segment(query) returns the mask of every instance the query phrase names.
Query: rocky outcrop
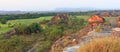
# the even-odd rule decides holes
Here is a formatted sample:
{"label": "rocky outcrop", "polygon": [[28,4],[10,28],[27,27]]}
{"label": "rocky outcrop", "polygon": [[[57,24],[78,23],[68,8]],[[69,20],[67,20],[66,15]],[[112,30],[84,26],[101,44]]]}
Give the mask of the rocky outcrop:
{"label": "rocky outcrop", "polygon": [[[79,43],[80,43],[79,38],[83,36],[87,35],[88,31],[88,28],[85,28],[73,34],[71,34],[64,36],[63,37],[59,39],[54,43],[53,44],[51,47],[51,52],[64,52],[62,51],[66,49],[66,47],[70,47],[75,45]],[[75,41],[74,42],[74,40],[75,40]]]}
{"label": "rocky outcrop", "polygon": [[52,18],[50,22],[51,23],[55,25],[59,25],[61,23],[67,23],[69,19],[68,16],[70,15],[66,14],[58,14]]}
{"label": "rocky outcrop", "polygon": [[120,15],[117,21],[118,25],[119,29],[120,27]]}
{"label": "rocky outcrop", "polygon": [[68,36],[63,36],[63,37],[56,41],[51,47],[51,52],[62,52],[64,48],[68,46],[72,46],[71,42],[72,44],[72,37]]}
{"label": "rocky outcrop", "polygon": [[111,37],[116,38],[120,38],[120,28],[113,28],[111,33]]}
{"label": "rocky outcrop", "polygon": [[[52,51],[50,52],[74,52],[81,46],[87,44],[93,40],[94,39],[101,38],[110,37],[119,38],[120,36],[120,28],[111,28],[108,30],[103,31],[99,32],[94,31],[96,30],[90,31],[88,33],[87,29],[85,28],[83,29],[78,32],[74,34],[72,34],[69,36],[65,36],[56,41],[52,46]],[[73,45],[72,43],[72,39],[73,41],[75,38],[78,42],[78,44],[77,45]],[[84,32],[82,31],[86,31],[86,34],[88,35],[80,36],[81,32],[82,33]],[[86,29],[86,30],[85,30],[85,29]]]}
{"label": "rocky outcrop", "polygon": [[88,20],[89,24],[93,26],[98,26],[99,24],[104,22],[106,20],[104,18],[97,15],[92,15]]}
{"label": "rocky outcrop", "polygon": [[95,32],[94,30],[87,33],[89,34],[85,36],[79,38],[79,44],[75,45],[76,46],[67,47],[62,51],[65,52],[76,52],[77,49],[81,46],[86,44],[90,42],[94,39],[98,38],[109,37],[110,36],[110,32],[109,31],[103,32]]}

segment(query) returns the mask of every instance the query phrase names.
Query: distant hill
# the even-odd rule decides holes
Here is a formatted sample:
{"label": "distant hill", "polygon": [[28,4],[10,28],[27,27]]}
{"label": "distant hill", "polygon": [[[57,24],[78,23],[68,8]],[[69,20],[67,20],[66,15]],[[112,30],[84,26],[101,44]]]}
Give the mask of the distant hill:
{"label": "distant hill", "polygon": [[97,8],[91,8],[87,7],[89,8],[56,8],[55,11],[63,11],[67,12],[72,11],[86,11],[97,10],[101,10]]}
{"label": "distant hill", "polygon": [[38,14],[43,13],[56,12],[54,11],[0,11],[0,15],[13,14],[20,14],[31,13],[31,14],[36,13],[40,13]]}
{"label": "distant hill", "polygon": [[110,9],[106,10],[95,8],[89,8],[91,7],[86,8],[82,7],[84,8],[57,8],[53,10],[47,11],[10,11],[0,10],[0,15],[11,14],[23,14],[28,13],[32,14],[35,13],[42,14],[55,13],[65,13],[74,12],[75,15],[75,13],[79,14],[80,12],[84,12],[82,13],[87,15],[88,12],[92,14],[95,13],[95,14],[99,14],[101,16],[120,16],[120,10],[108,10]]}
{"label": "distant hill", "polygon": [[20,11],[0,11],[0,15],[11,14],[23,14],[28,12]]}

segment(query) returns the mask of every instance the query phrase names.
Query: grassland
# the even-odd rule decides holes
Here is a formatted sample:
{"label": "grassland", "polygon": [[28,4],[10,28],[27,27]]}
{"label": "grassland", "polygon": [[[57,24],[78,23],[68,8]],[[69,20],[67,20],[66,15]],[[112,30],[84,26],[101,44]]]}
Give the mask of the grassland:
{"label": "grassland", "polygon": [[[46,17],[42,17],[34,19],[23,19],[13,20],[9,20],[7,23],[7,24],[1,24],[0,22],[0,28],[1,26],[0,30],[0,34],[10,31],[10,30],[14,28],[10,28],[8,27],[8,23],[15,24],[19,23],[23,23],[27,24],[25,25],[30,24],[34,22],[39,22],[45,20],[49,20],[54,16],[44,16]],[[91,16],[76,16],[77,18],[81,18],[86,20],[87,22],[87,19]],[[112,18],[108,17],[105,17],[105,18],[107,21],[111,19],[116,19],[116,17],[110,17]]]}
{"label": "grassland", "polygon": [[[29,49],[34,45],[35,41],[38,41],[35,39],[39,39],[40,40],[44,38],[44,37],[39,34],[25,35],[20,36],[14,35],[10,38],[8,39],[3,38],[3,34],[13,29],[13,27],[9,27],[8,24],[10,23],[11,24],[24,23],[25,25],[30,24],[36,22],[38,22],[46,20],[50,20],[52,16],[45,16],[47,17],[42,17],[34,19],[25,19],[11,20],[8,21],[7,24],[0,24],[0,28],[1,26],[0,31],[0,52],[9,52],[7,51],[12,52],[22,52],[22,50],[26,49],[27,50]],[[26,48],[21,48],[24,47]],[[13,45],[15,46],[12,46]]]}
{"label": "grassland", "polygon": [[[27,50],[33,47],[36,43],[35,41],[39,42],[36,44],[39,44],[39,48],[41,48],[38,50],[44,50],[45,48],[45,50],[50,47],[50,46],[53,41],[53,39],[51,42],[50,38],[51,39],[53,38],[51,37],[50,37],[50,33],[48,32],[55,32],[53,31],[57,32],[56,31],[58,32],[60,30],[56,27],[57,28],[53,27],[48,28],[50,29],[44,30],[47,32],[42,32],[42,34],[40,33],[37,34],[33,33],[30,35],[23,35],[19,36],[15,35],[11,36],[11,38],[7,39],[1,37],[4,35],[0,35],[0,45],[1,43],[0,48],[1,49],[0,52],[6,52],[4,50],[12,52],[21,52],[19,51],[23,52],[20,50],[25,50],[22,48],[25,48]],[[25,25],[30,24],[36,22],[38,22],[46,20],[49,20],[53,17],[51,16],[45,16],[47,17],[43,17],[32,19],[25,19],[11,20],[8,21],[7,24],[0,24],[1,28],[0,27],[0,32],[1,34],[11,30],[12,29],[14,28],[12,27],[8,27],[8,24],[11,24],[24,23]],[[77,18],[81,18],[86,19],[88,18],[85,18],[89,16],[77,16]],[[56,35],[59,36],[59,33]],[[44,51],[40,51],[38,52],[42,52]],[[79,24],[78,27],[80,27]],[[8,47],[3,47],[6,46]],[[15,46],[12,46],[13,45]]]}
{"label": "grassland", "polygon": [[53,17],[51,16],[45,16],[47,17],[42,17],[34,19],[24,19],[12,20],[8,21],[8,23],[16,24],[17,23],[22,23],[29,24],[35,22],[39,22],[45,20],[49,20]]}
{"label": "grassland", "polygon": [[[42,17],[34,19],[23,19],[13,20],[9,20],[7,23],[7,24],[0,24],[1,28],[0,29],[0,34],[10,31],[12,29],[14,28],[10,28],[8,27],[8,23],[15,24],[19,23],[23,23],[27,24],[25,25],[30,24],[34,22],[39,22],[45,20],[49,20],[54,16],[44,16],[46,17]],[[76,16],[77,18],[81,18],[86,20],[87,22],[87,19],[91,16]],[[109,17],[105,17],[105,18],[107,21],[111,19],[116,19],[116,17],[110,17],[112,18]]]}
{"label": "grassland", "polygon": [[90,16],[76,16],[77,18],[81,18],[86,20],[87,21]]}
{"label": "grassland", "polygon": [[11,28],[9,28],[7,24],[0,24],[0,34],[7,32],[11,30],[13,29]]}
{"label": "grassland", "polygon": [[13,20],[9,20],[7,23],[7,24],[1,24],[0,22],[0,28],[1,26],[0,30],[0,34],[7,32],[13,29],[13,28],[8,27],[8,24],[8,23],[15,24],[19,23],[23,23],[27,24],[25,25],[30,24],[34,22],[39,22],[45,20],[50,20],[52,16],[45,16],[47,17],[42,17],[34,19],[23,19]]}
{"label": "grassland", "polygon": [[[49,20],[54,16],[44,16],[46,17],[42,17],[34,19],[23,19],[13,20],[9,20],[7,23],[7,24],[0,24],[1,28],[0,29],[0,34],[10,31],[12,29],[14,28],[10,28],[8,27],[8,23],[15,24],[19,23],[23,23],[27,24],[25,25],[30,24],[34,22],[39,22],[45,20]],[[82,18],[86,20],[90,17],[88,16],[77,16],[77,18]]]}

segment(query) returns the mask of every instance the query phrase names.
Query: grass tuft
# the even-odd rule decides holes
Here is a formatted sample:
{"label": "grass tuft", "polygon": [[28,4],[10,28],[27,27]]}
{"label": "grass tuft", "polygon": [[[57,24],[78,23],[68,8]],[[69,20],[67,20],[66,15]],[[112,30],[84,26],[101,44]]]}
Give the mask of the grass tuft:
{"label": "grass tuft", "polygon": [[77,51],[78,52],[120,52],[120,38],[116,39],[110,38],[100,38],[102,39],[98,39],[94,40],[88,44],[85,45],[80,47]]}

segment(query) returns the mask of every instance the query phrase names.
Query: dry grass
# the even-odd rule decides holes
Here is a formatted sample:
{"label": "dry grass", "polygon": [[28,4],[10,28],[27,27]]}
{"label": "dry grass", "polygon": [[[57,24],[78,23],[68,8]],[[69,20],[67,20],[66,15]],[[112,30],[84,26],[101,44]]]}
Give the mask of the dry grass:
{"label": "dry grass", "polygon": [[88,44],[85,45],[80,47],[78,51],[77,49],[77,52],[120,52],[120,38],[116,39],[110,38],[100,38],[102,39],[98,39],[94,40]]}

